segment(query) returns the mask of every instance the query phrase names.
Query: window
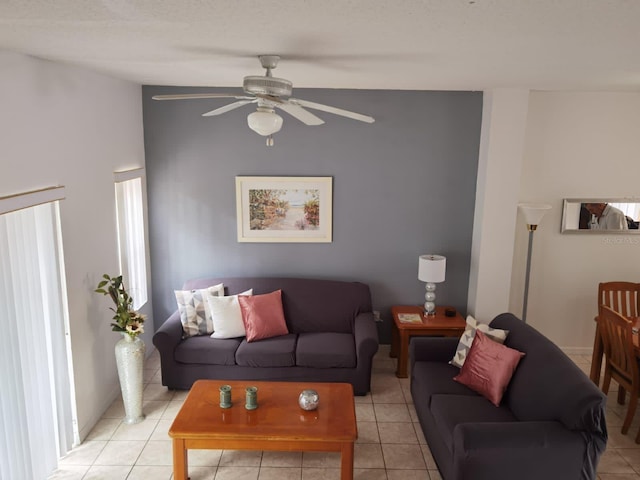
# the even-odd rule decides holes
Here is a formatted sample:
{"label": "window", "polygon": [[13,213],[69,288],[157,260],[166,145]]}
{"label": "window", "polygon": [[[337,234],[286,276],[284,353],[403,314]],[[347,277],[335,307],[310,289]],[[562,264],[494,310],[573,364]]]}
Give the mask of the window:
{"label": "window", "polygon": [[640,220],[640,203],[610,203],[611,206],[620,209],[626,216],[631,217],[635,221]]}
{"label": "window", "polygon": [[56,187],[22,195],[0,198],[0,329],[6,334],[0,335],[0,377],[3,383],[0,398],[0,473],[1,479],[46,478],[57,466],[58,458],[68,452],[74,442],[78,443],[70,354],[69,327],[58,201],[64,198],[64,187]]}
{"label": "window", "polygon": [[147,288],[146,249],[143,207],[143,168],[124,172],[116,172],[115,177],[115,182],[117,213],[117,221],[119,245],[120,269],[126,287],[133,299],[133,308],[137,310],[147,303],[148,297]]}

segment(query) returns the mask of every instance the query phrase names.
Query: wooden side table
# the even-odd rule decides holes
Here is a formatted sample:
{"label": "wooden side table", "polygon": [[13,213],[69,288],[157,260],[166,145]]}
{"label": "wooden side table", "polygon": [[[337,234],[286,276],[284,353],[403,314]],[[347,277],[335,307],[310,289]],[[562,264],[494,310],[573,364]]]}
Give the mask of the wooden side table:
{"label": "wooden side table", "polygon": [[[409,341],[412,336],[434,336],[457,337],[461,336],[464,331],[466,323],[464,318],[456,311],[455,317],[445,317],[445,306],[436,306],[436,315],[430,316],[423,315],[424,309],[422,306],[393,306],[391,310],[393,318],[392,333],[392,340],[390,352],[390,357],[398,357],[396,376],[400,378],[407,378],[407,374]],[[399,318],[402,314],[416,314],[420,316],[420,323],[401,322]]]}

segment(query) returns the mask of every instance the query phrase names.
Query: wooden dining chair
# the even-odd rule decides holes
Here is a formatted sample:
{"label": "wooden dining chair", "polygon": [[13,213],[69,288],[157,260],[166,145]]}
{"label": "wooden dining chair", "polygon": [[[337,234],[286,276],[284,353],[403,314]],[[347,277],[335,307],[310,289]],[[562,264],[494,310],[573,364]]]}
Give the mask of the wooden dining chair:
{"label": "wooden dining chair", "polygon": [[[604,346],[605,358],[605,369],[602,389],[604,393],[608,394],[612,377],[619,384],[619,388],[623,391],[628,391],[631,395],[621,432],[626,435],[636,410],[640,391],[640,368],[633,341],[632,322],[628,319],[607,306],[601,305],[599,311],[599,323]],[[622,400],[618,394],[618,403],[624,404],[624,394]],[[640,444],[640,429],[635,441]]]}
{"label": "wooden dining chair", "polygon": [[[638,317],[640,314],[640,283],[620,281],[606,282],[600,283],[598,289],[597,306],[604,305],[626,317]],[[596,328],[592,358],[590,377],[594,383],[599,384],[602,363],[603,347],[599,324],[597,323]]]}
{"label": "wooden dining chair", "polygon": [[598,304],[607,306],[626,317],[638,317],[640,309],[640,283],[626,282],[607,282],[599,284],[598,295]]}

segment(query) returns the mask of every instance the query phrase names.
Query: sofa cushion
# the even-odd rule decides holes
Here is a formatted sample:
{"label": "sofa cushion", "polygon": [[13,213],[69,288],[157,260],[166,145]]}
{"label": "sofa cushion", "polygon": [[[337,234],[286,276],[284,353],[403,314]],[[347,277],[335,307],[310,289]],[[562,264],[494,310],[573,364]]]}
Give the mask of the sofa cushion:
{"label": "sofa cushion", "polygon": [[252,342],[248,342],[244,338],[236,352],[236,361],[238,365],[254,367],[286,367],[295,365],[295,352],[297,335],[293,334],[284,335],[260,340]]}
{"label": "sofa cushion", "polygon": [[237,349],[240,344],[241,339],[214,339],[207,336],[197,336],[185,339],[179,343],[175,350],[174,357],[177,362],[188,364],[232,365],[236,365],[235,358],[235,354]]}
{"label": "sofa cushion", "polygon": [[505,406],[496,407],[483,397],[477,394],[469,395],[459,395],[437,394],[432,396],[430,409],[438,431],[450,452],[453,452],[453,434],[456,426],[463,423],[498,422],[516,422],[517,420],[511,411]]}
{"label": "sofa cushion", "polygon": [[281,289],[276,291],[266,294],[251,296],[239,296],[238,298],[242,314],[242,319],[246,332],[246,336],[247,342],[289,334],[286,324],[282,306]]}
{"label": "sofa cushion", "polygon": [[353,335],[344,333],[299,333],[296,351],[296,364],[299,366],[321,368],[352,368],[356,367],[356,355]]}
{"label": "sofa cushion", "polygon": [[411,386],[414,393],[414,402],[419,409],[418,403],[424,404],[429,408],[432,397],[437,394],[463,395],[474,396],[478,394],[465,386],[452,380],[455,375],[459,373],[460,369],[444,362],[424,362],[416,362],[412,370]]}
{"label": "sofa cushion", "polygon": [[466,360],[460,372],[454,380],[467,386],[482,395],[495,405],[499,406],[504,393],[521,359],[525,354],[495,342],[478,330],[475,335],[473,343]]}
{"label": "sofa cushion", "polygon": [[220,283],[213,286],[201,289],[183,290],[178,290],[174,291],[177,304],[183,329],[183,338],[199,335],[210,335],[213,331],[213,323],[207,298],[210,296],[224,296],[224,285]]}
{"label": "sofa cushion", "polygon": [[502,344],[505,340],[509,332],[506,330],[498,329],[489,327],[489,325],[478,322],[475,318],[468,314],[466,321],[466,325],[465,330],[461,336],[456,351],[450,363],[460,368],[463,366],[474,339],[477,330],[480,330],[492,340]]}

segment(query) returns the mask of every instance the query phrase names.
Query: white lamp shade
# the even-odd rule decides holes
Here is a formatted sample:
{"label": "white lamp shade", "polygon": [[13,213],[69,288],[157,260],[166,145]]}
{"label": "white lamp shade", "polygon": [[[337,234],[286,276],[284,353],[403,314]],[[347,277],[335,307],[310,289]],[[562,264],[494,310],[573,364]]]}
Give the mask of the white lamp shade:
{"label": "white lamp shade", "polygon": [[522,203],[517,206],[523,214],[525,220],[528,225],[539,225],[541,220],[548,210],[552,209],[551,205],[541,204]]}
{"label": "white lamp shade", "polygon": [[259,110],[248,115],[247,120],[248,126],[257,133],[263,136],[268,136],[277,132],[281,129],[283,122],[282,117],[272,111]]}
{"label": "white lamp shade", "polygon": [[421,281],[431,283],[439,283],[445,281],[446,265],[446,257],[438,255],[434,255],[429,254],[419,256],[419,262],[418,279]]}

